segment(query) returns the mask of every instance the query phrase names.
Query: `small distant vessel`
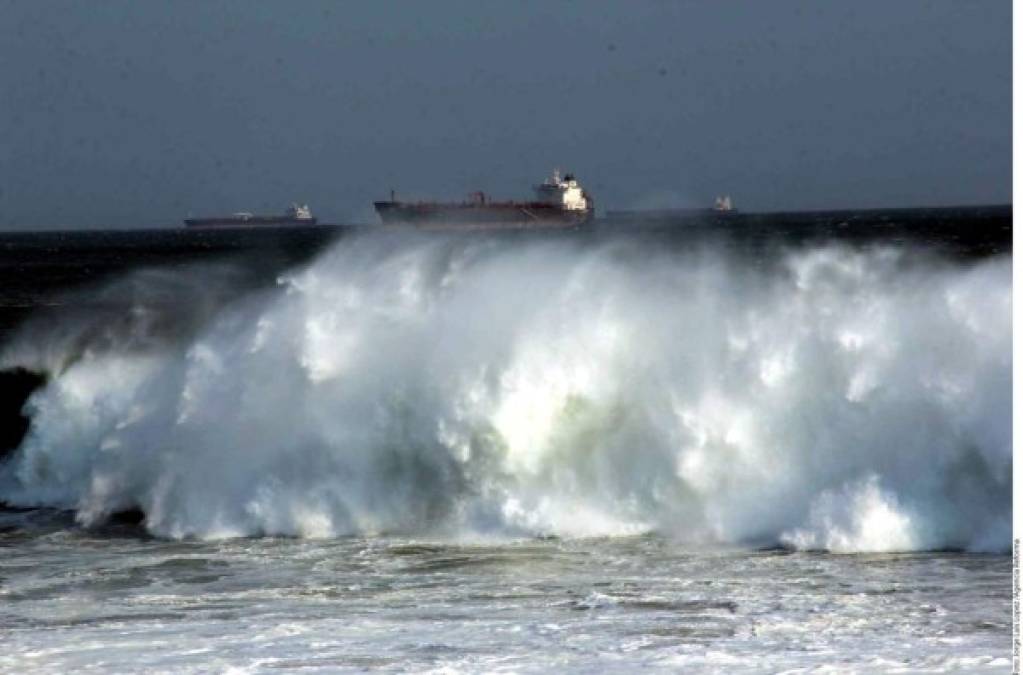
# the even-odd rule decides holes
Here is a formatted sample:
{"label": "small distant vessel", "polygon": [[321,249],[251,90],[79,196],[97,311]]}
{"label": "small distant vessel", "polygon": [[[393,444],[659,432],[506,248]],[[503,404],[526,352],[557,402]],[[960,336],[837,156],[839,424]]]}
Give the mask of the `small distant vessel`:
{"label": "small distant vessel", "polygon": [[189,218],[184,220],[186,227],[245,227],[268,226],[303,225],[313,225],[317,224],[317,218],[312,215],[310,208],[306,205],[292,204],[283,215],[258,215],[246,212],[239,212],[228,216],[197,218]]}
{"label": "small distant vessel", "polygon": [[572,228],[591,222],[594,215],[594,201],[572,174],[561,175],[556,169],[551,176],[535,188],[536,199],[532,201],[492,201],[482,192],[473,193],[467,201],[447,203],[425,201],[409,202],[397,201],[392,190],[391,200],[374,202],[375,208],[384,225],[396,224],[429,227],[486,228]]}
{"label": "small distant vessel", "polygon": [[722,216],[739,213],[734,206],[730,196],[725,195],[716,197],[714,206],[710,208],[686,208],[650,209],[607,211],[607,219],[622,220],[626,219],[647,220],[660,220],[683,219],[704,216]]}
{"label": "small distant vessel", "polygon": [[736,210],[732,203],[731,197],[727,195],[716,197],[714,210],[717,212],[735,212]]}

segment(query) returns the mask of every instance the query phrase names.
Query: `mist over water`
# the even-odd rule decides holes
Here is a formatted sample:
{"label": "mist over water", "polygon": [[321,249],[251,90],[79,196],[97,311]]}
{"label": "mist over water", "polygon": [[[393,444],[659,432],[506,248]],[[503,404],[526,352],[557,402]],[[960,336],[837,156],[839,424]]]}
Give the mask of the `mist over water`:
{"label": "mist over water", "polygon": [[[383,533],[448,538],[622,535],[653,531],[696,545],[773,545],[844,552],[946,549],[1006,551],[1011,534],[1011,262],[1007,255],[968,265],[927,258],[906,249],[811,248],[762,261],[713,248],[664,247],[651,239],[533,241],[392,233],[346,238],[309,267],[281,277],[278,286],[204,313],[202,327],[164,340],[139,338],[157,324],[134,321],[91,348],[67,337],[75,328],[11,344],[0,359],[5,367],[47,368],[53,378],[26,404],[32,427],[19,450],[0,469],[0,499],[12,504],[73,509],[82,524],[97,524],[116,511],[139,506],[152,533],[164,537],[216,538],[272,534],[312,537]],[[132,316],[147,316],[143,293]],[[72,343],[75,358],[58,357]]]}

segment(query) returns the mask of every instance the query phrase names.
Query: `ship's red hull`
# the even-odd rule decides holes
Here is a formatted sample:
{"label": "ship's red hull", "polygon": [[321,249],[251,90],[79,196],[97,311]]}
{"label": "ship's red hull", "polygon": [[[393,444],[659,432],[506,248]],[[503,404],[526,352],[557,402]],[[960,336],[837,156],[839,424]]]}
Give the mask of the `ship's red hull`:
{"label": "ship's red hull", "polygon": [[447,204],[427,202],[422,203],[387,201],[374,202],[377,213],[385,225],[406,225],[435,228],[447,227],[468,228],[572,228],[588,223],[593,217],[593,210],[571,210],[543,202],[517,202],[459,203]]}

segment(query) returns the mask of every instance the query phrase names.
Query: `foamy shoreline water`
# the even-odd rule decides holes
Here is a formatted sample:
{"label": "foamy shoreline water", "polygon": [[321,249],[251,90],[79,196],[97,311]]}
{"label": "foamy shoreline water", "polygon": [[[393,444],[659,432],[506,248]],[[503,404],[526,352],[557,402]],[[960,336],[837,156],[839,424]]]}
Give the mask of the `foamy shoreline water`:
{"label": "foamy shoreline water", "polygon": [[826,667],[864,671],[1005,672],[1010,658],[1010,559],[1004,556],[953,554],[821,554],[692,549],[661,536],[463,543],[385,537],[314,540],[268,538],[181,542],[140,539],[123,530],[83,531],[38,513],[4,517],[0,631],[4,644],[0,672],[80,672],[91,668],[109,672],[248,672],[457,671],[550,672],[719,670],[757,672]]}

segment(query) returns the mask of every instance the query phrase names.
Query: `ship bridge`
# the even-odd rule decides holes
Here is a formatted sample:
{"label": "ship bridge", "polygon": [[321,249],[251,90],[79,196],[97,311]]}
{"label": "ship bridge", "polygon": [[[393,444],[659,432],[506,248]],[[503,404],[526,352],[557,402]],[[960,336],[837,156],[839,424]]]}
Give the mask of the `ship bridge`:
{"label": "ship bridge", "polygon": [[541,184],[535,187],[537,198],[539,202],[555,205],[570,211],[582,211],[593,210],[592,200],[572,174],[565,174],[563,178],[559,170],[555,170],[552,175]]}

